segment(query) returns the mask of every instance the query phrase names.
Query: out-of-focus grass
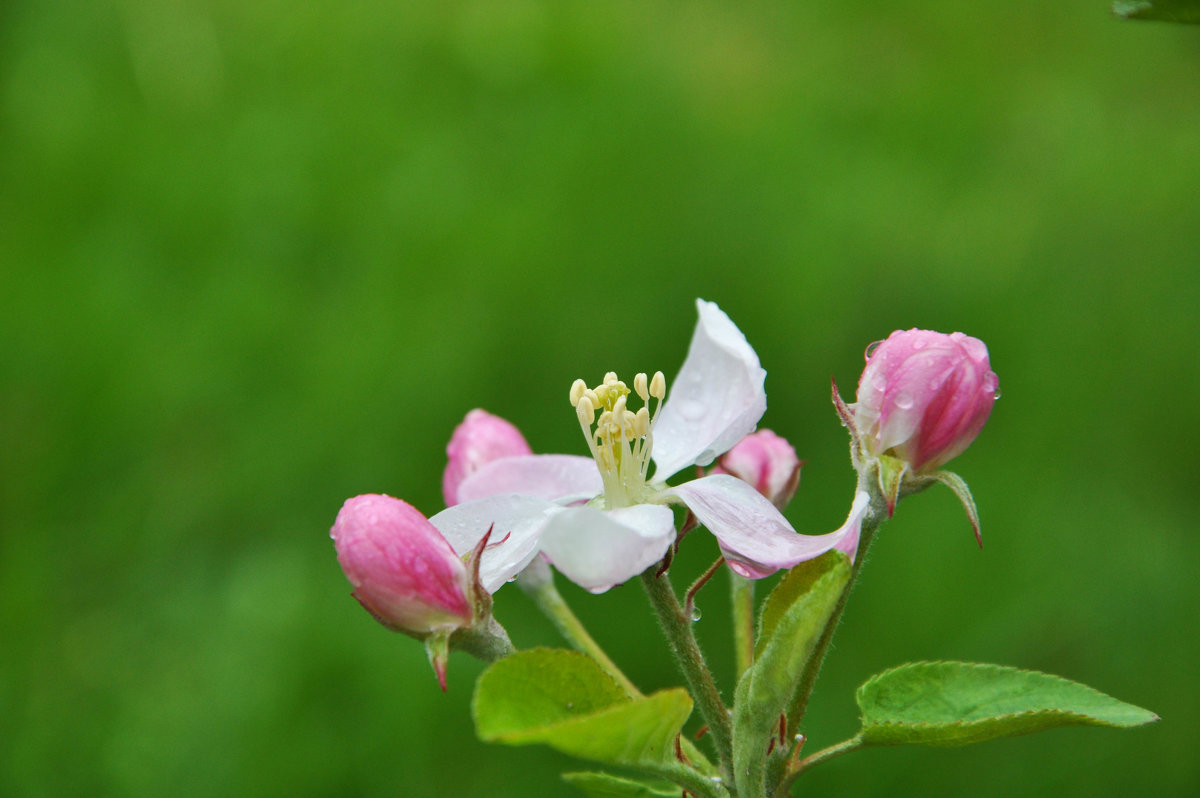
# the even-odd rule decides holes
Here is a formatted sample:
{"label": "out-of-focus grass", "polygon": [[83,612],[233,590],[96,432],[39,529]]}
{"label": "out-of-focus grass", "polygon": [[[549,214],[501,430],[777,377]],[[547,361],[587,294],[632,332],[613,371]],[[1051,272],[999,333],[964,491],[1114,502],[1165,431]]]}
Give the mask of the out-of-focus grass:
{"label": "out-of-focus grass", "polygon": [[[449,695],[438,693],[420,647],[375,625],[350,598],[325,533],[344,497],[383,490],[436,512],[446,437],[468,409],[482,405],[515,421],[539,451],[582,451],[565,393],[574,377],[679,367],[700,296],[718,301],[743,328],[769,372],[767,424],[791,439],[809,465],[790,517],[802,531],[825,532],[841,522],[853,488],[844,432],[827,404],[830,374],[850,393],[867,343],[901,326],[961,329],[988,341],[1005,394],[977,445],[958,462],[982,509],[986,549],[979,553],[950,493],[936,490],[906,502],[875,545],[811,708],[810,746],[825,746],[854,730],[853,688],[870,674],[909,658],[995,661],[1058,672],[1159,712],[1162,724],[1129,733],[1074,729],[962,750],[873,750],[813,771],[811,794],[1193,795],[1200,781],[1191,741],[1200,730],[1194,626],[1199,558],[1193,515],[1200,390],[1192,353],[1198,337],[1200,50],[1193,29],[1116,23],[1100,3],[974,5],[928,2],[773,5],[473,3],[411,6],[208,2],[13,3],[0,10],[0,795],[568,795],[555,774],[576,764],[548,751],[482,747],[467,716],[476,662],[454,656]],[[596,597],[565,589],[610,652],[648,689],[678,683],[636,584]],[[732,678],[722,585],[701,593],[700,633],[727,688]],[[517,590],[498,594],[498,611],[519,645],[554,644],[553,632]],[[712,560],[712,542],[692,536],[674,573],[682,583]]]}

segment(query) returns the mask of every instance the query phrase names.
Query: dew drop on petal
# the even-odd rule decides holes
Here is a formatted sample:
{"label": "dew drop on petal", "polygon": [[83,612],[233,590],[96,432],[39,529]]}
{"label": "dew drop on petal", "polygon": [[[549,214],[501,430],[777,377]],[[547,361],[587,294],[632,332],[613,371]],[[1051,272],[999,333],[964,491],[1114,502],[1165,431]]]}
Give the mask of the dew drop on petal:
{"label": "dew drop on petal", "polygon": [[872,355],[876,350],[883,342],[882,340],[878,340],[869,344],[866,348],[864,355],[865,359],[869,360]]}
{"label": "dew drop on petal", "polygon": [[902,410],[906,410],[912,408],[914,404],[914,400],[913,395],[905,391],[901,391],[894,397],[893,401],[896,407]]}

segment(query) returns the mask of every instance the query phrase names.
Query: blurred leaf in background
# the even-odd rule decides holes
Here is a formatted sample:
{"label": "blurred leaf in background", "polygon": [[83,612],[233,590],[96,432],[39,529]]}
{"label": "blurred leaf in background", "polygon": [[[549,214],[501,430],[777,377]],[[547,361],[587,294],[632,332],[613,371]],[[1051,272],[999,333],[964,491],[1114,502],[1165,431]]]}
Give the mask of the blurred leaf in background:
{"label": "blurred leaf in background", "polygon": [[[687,347],[696,296],[719,302],[752,341],[769,373],[766,424],[788,438],[808,464],[789,518],[805,533],[834,529],[853,495],[846,436],[828,403],[829,377],[853,385],[866,344],[907,326],[965,331],[988,342],[1004,393],[986,430],[955,468],[970,482],[983,517],[985,551],[979,552],[951,494],[931,492],[906,503],[875,544],[810,709],[808,737],[821,747],[857,729],[853,689],[871,674],[910,659],[993,661],[1065,675],[1159,712],[1162,723],[1122,735],[1078,729],[958,751],[878,750],[813,771],[812,794],[1195,795],[1200,785],[1192,741],[1200,732],[1193,608],[1200,599],[1192,453],[1200,447],[1198,336],[1200,49],[1193,27],[1124,25],[1091,3],[815,3],[377,4],[124,0],[83,4],[10,0],[0,10],[0,795],[396,796],[571,794],[556,775],[571,764],[553,751],[486,747],[474,738],[467,705],[478,663],[453,656],[447,696],[435,688],[419,645],[381,630],[352,600],[326,534],[344,498],[384,491],[436,512],[446,440],[467,410],[480,405],[517,423],[537,451],[583,451],[566,393],[574,378],[677,368]],[[600,640],[645,691],[678,685],[642,595],[632,584],[600,597],[566,594]],[[556,643],[520,591],[501,590],[496,612],[520,646]],[[728,692],[733,680],[722,588],[714,586],[698,629]],[[690,538],[673,572],[697,575],[716,553],[709,540]]]}

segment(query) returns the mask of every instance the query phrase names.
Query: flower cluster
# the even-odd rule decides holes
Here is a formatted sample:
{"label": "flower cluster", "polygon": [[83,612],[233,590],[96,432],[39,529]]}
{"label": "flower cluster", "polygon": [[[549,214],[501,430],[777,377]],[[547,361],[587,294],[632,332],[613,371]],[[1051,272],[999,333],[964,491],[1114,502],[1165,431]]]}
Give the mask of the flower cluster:
{"label": "flower cluster", "polygon": [[[422,637],[473,630],[490,621],[488,596],[540,558],[590,592],[603,592],[660,563],[678,539],[673,505],[683,505],[696,523],[711,531],[728,566],[743,577],[761,578],[838,548],[853,559],[874,494],[884,496],[890,514],[898,494],[967,447],[990,413],[996,385],[983,344],[960,333],[897,332],[870,353],[854,405],[837,404],[855,439],[855,462],[861,473],[876,474],[880,492],[862,479],[845,524],[827,535],[798,534],[781,512],[797,489],[801,464],[788,441],[768,430],[754,431],[766,409],[765,372],[742,332],[715,303],[697,300],[698,322],[686,357],[671,386],[662,372],[635,374],[631,385],[610,372],[593,385],[577,379],[567,392],[590,455],[535,454],[520,431],[509,422],[478,408],[469,412],[450,438],[442,486],[447,508],[429,518],[401,500],[371,494],[347,500],[332,530],[339,560],[361,604],[386,626]],[[687,468],[703,475],[671,485],[670,480]]]}

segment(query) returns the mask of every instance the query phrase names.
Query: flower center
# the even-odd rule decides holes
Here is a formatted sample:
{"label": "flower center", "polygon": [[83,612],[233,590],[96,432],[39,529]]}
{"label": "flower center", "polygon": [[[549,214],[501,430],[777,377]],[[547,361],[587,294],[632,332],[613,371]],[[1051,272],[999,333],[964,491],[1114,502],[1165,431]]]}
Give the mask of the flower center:
{"label": "flower center", "polygon": [[[627,401],[631,390],[610,371],[595,388],[589,388],[583,380],[576,380],[571,387],[570,400],[577,413],[585,437],[603,480],[605,501],[609,509],[639,504],[648,496],[647,477],[651,456],[654,422],[666,394],[665,377],[657,371],[649,382],[645,373],[635,375],[633,390],[642,401],[642,406],[635,412],[627,408]],[[653,415],[649,409],[651,397],[656,400]]]}

